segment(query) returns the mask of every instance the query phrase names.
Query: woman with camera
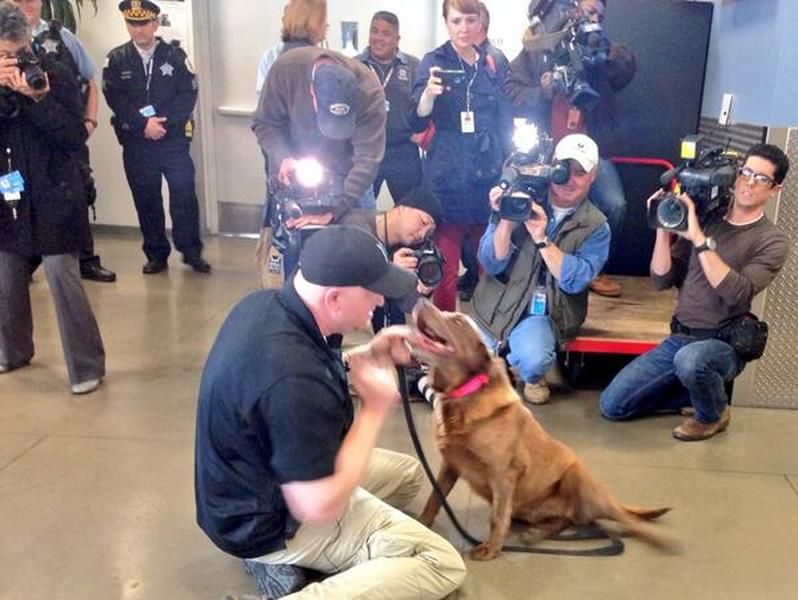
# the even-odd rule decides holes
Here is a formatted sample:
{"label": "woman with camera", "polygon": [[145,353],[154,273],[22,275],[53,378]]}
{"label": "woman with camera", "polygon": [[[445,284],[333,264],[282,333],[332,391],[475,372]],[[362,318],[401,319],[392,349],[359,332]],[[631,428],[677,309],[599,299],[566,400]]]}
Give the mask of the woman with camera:
{"label": "woman with camera", "polygon": [[443,310],[456,309],[457,279],[463,240],[475,249],[489,219],[488,191],[498,180],[504,159],[511,150],[512,117],[509,104],[502,90],[503,82],[492,59],[485,53],[481,53],[474,44],[480,29],[478,0],[443,0],[442,9],[450,40],[426,55],[420,64],[412,95],[415,109],[410,122],[415,131],[420,132],[434,124],[434,136],[428,149],[424,176],[425,184],[438,198],[443,208],[443,218],[436,231],[435,241],[445,258],[443,278],[433,296],[434,303]]}
{"label": "woman with camera", "polygon": [[98,327],[81,282],[77,254],[87,226],[85,191],[76,156],[88,136],[83,120],[84,113],[76,82],[61,65],[53,62],[38,63],[38,57],[30,54],[31,31],[26,18],[17,6],[3,1],[0,5],[0,84],[4,109],[0,117],[0,190],[2,194],[0,205],[0,374],[28,365],[34,354],[32,313],[28,287],[30,260],[41,256],[55,307],[72,393],[83,394],[96,390],[105,374],[105,355]]}

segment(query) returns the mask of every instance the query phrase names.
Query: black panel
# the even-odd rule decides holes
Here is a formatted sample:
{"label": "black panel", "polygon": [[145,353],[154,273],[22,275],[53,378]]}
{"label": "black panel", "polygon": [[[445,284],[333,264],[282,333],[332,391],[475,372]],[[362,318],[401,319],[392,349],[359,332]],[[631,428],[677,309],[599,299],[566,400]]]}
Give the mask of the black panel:
{"label": "black panel", "polygon": [[[609,37],[630,47],[637,57],[638,69],[634,80],[618,96],[621,133],[625,142],[623,154],[627,156],[663,158],[675,164],[679,162],[679,140],[686,134],[698,131],[713,6],[710,2],[683,2],[672,0],[611,0],[608,4],[605,25]],[[654,235],[645,224],[645,199],[656,189],[661,171],[656,168],[619,165],[628,204],[626,225],[620,235],[615,235],[614,249],[607,271],[616,274],[647,275]]]}

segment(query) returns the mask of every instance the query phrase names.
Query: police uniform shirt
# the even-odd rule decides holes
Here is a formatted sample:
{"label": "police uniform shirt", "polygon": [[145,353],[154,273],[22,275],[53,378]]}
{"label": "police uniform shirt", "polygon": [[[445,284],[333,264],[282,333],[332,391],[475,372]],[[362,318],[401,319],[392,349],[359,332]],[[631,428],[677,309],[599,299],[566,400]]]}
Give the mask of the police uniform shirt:
{"label": "police uniform shirt", "polygon": [[146,114],[155,111],[153,116],[166,117],[167,139],[187,138],[186,125],[191,118],[198,96],[198,83],[185,53],[180,47],[157,38],[152,51],[143,51],[130,41],[112,50],[108,55],[103,73],[103,92],[114,115],[113,122],[117,134],[121,142],[144,138],[143,133],[148,118]]}
{"label": "police uniform shirt", "polygon": [[[76,64],[81,77],[87,81],[94,79],[96,72],[96,66],[89,56],[82,44],[74,34],[63,26],[59,32],[63,41],[64,45]],[[46,21],[40,19],[38,25],[33,29],[32,34],[34,39],[51,28]],[[58,49],[49,44],[49,40],[42,44],[42,50],[46,53],[57,53]]]}

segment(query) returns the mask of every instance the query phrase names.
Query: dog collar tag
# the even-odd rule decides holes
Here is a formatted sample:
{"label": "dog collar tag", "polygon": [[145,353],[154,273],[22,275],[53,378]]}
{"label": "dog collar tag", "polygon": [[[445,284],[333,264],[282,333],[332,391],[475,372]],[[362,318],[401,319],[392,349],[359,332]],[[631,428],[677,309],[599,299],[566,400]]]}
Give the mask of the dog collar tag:
{"label": "dog collar tag", "polygon": [[488,376],[485,374],[479,374],[468,380],[459,387],[447,394],[451,398],[461,398],[474,393],[479,390],[487,384],[489,380]]}

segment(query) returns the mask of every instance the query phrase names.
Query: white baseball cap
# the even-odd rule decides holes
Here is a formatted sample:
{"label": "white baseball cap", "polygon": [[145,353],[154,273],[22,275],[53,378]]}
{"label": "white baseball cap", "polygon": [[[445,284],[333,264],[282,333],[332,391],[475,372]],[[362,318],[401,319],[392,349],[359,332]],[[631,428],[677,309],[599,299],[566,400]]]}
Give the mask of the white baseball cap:
{"label": "white baseball cap", "polygon": [[584,134],[577,133],[568,135],[561,139],[555,149],[554,158],[558,160],[563,160],[572,159],[577,161],[587,173],[594,170],[598,164],[599,160],[599,153],[597,144],[591,138]]}

